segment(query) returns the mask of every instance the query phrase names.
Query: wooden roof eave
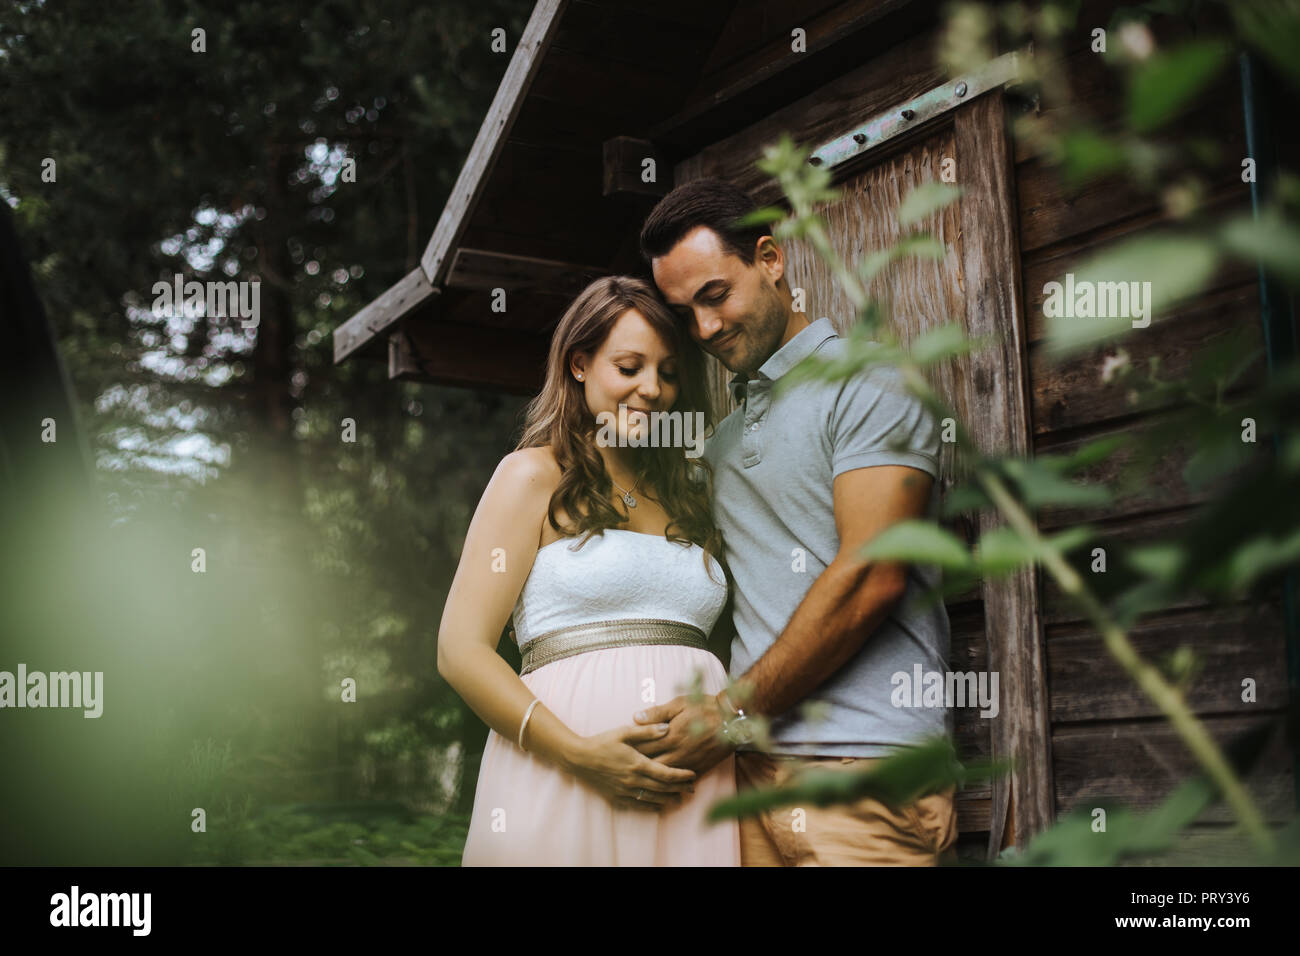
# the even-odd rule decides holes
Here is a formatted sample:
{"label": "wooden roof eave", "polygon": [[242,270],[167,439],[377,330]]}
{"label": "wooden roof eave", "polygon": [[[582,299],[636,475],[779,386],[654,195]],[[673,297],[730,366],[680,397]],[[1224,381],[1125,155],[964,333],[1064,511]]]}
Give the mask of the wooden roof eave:
{"label": "wooden roof eave", "polygon": [[568,0],[538,0],[526,26],[428,244],[418,267],[339,326],[334,332],[334,360],[336,365],[395,327],[402,318],[440,292],[456,248],[502,150],[524,98],[558,26]]}

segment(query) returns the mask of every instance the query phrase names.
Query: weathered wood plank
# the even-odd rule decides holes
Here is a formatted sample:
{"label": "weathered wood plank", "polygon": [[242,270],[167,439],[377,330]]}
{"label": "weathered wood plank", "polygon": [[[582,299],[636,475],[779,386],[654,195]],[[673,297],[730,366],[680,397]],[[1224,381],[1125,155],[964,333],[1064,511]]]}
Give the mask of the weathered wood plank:
{"label": "weathered wood plank", "polygon": [[987,833],[990,823],[991,800],[990,791],[986,786],[959,791],[955,795],[954,801],[957,817],[959,839],[968,834],[983,835],[983,839],[966,841],[980,846],[980,855],[976,858],[983,858],[983,844],[987,839]]}
{"label": "weathered wood plank", "polygon": [[[602,195],[635,194],[654,196],[665,196],[673,188],[672,167],[654,144],[647,140],[625,136],[618,136],[605,141],[602,148],[603,158],[603,170]],[[653,179],[647,182],[645,164],[648,160],[653,164]]]}
{"label": "weathered wood plank", "polygon": [[911,37],[786,107],[772,111],[756,123],[715,142],[677,165],[676,182],[682,183],[710,176],[728,180],[750,191],[761,204],[774,201],[780,194],[776,182],[754,167],[765,146],[777,140],[786,131],[798,142],[811,144],[829,140],[886,109],[941,84],[945,78],[933,62],[930,36]]}
{"label": "weathered wood plank", "polygon": [[658,16],[659,3],[634,6],[626,4],[571,0],[550,49],[589,56],[597,56],[625,64],[625,68],[677,76],[676,83],[688,88],[715,41],[722,16],[710,9],[697,7],[695,17],[685,21]]}
{"label": "weathered wood plank", "polygon": [[[1133,443],[1120,449],[1103,461],[1080,471],[1076,480],[1087,483],[1105,483],[1120,492],[1112,503],[1097,507],[1053,507],[1041,509],[1039,523],[1043,529],[1055,529],[1103,519],[1114,519],[1181,508],[1207,500],[1223,487],[1222,481],[1197,489],[1188,484],[1183,473],[1189,458],[1187,450],[1174,447],[1151,462],[1148,470],[1138,476],[1132,470],[1134,462],[1144,445],[1143,431],[1165,418],[1157,413],[1145,417],[1118,421],[1113,426],[1089,431],[1064,441],[1050,443],[1036,442],[1036,454],[1047,452],[1068,456],[1090,442],[1117,435],[1130,436]],[[1260,448],[1267,448],[1267,436],[1259,436]]]}
{"label": "weathered wood plank", "polygon": [[[1073,188],[1066,185],[1059,169],[1032,156],[1016,166],[1022,248],[1027,253],[1106,225],[1162,211],[1162,190],[1142,190],[1127,176],[1107,176]],[[1171,127],[1175,135],[1189,136],[1213,134],[1219,153],[1218,165],[1205,171],[1210,193],[1235,189],[1242,203],[1249,203],[1249,185],[1241,182],[1241,160],[1246,154],[1235,71],[1228,80],[1215,86],[1200,108]],[[1116,115],[1120,101],[1107,99],[1113,92],[1107,84],[1098,86],[1094,108],[1102,115]],[[1172,182],[1181,171],[1171,168],[1162,173],[1161,183]],[[1080,53],[1083,62],[1091,63],[1096,54]],[[1224,122],[1224,117],[1239,117],[1235,122]]]}
{"label": "weathered wood plank", "polygon": [[[1248,838],[1238,828],[1219,825],[1195,825],[1180,833],[1168,851],[1160,854],[1135,857],[1119,865],[1140,867],[1161,866],[1201,866],[1214,867],[1258,865],[1258,860]],[[1275,824],[1272,828],[1275,832],[1281,830],[1284,824]]]}
{"label": "weathered wood plank", "polygon": [[473,249],[462,246],[457,249],[453,263],[446,280],[447,287],[486,290],[500,287],[509,290],[524,289],[541,286],[549,292],[578,291],[588,282],[601,275],[607,274],[607,270],[600,267],[540,258],[506,254],[484,249]]}
{"label": "weathered wood plank", "polygon": [[[787,37],[794,26],[805,26],[809,18],[820,18],[830,7],[850,5],[840,3],[836,0],[750,0],[735,5],[718,38],[701,69],[701,80],[706,81],[714,78],[743,58],[752,56],[776,37]],[[784,47],[788,53],[789,42]]]}
{"label": "weathered wood plank", "polygon": [[[1157,663],[1182,646],[1191,649],[1203,663],[1203,670],[1186,688],[1184,695],[1198,714],[1249,714],[1286,707],[1287,697],[1284,633],[1279,609],[1275,605],[1241,606],[1197,609],[1147,617],[1128,632],[1135,649],[1147,660]],[[1161,716],[1157,708],[1106,650],[1099,636],[1079,624],[1048,629],[1047,652],[1052,722],[1129,719]],[[1242,702],[1242,680],[1249,678],[1255,682],[1256,702]]]}
{"label": "weathered wood plank", "polygon": [[[1169,221],[1162,213],[1136,217],[1027,255],[1023,258],[1024,289],[1030,342],[1039,342],[1044,338],[1046,322],[1043,312],[1043,304],[1047,296],[1046,287],[1049,282],[1058,281],[1102,250],[1120,242],[1136,238],[1145,232]],[[1235,260],[1224,260],[1206,282],[1199,297],[1205,297],[1249,284],[1257,279],[1254,265]],[[1242,201],[1239,192],[1235,189],[1207,198],[1206,212],[1216,217],[1223,216]],[[1196,303],[1194,298],[1189,300],[1179,308]]]}
{"label": "weathered wood plank", "polygon": [[1243,381],[1256,380],[1263,368],[1262,337],[1258,314],[1258,286],[1253,282],[1197,299],[1146,329],[1136,330],[1118,345],[1103,347],[1059,361],[1049,360],[1038,343],[1031,344],[1029,352],[1033,426],[1035,435],[1088,425],[1096,425],[1134,415],[1138,410],[1128,399],[1129,388],[1121,383],[1103,383],[1101,372],[1105,358],[1123,349],[1140,374],[1144,374],[1152,357],[1158,360],[1161,379],[1180,379],[1190,370],[1194,359],[1216,339],[1239,329],[1252,337],[1262,349],[1259,364],[1246,372]]}
{"label": "weathered wood plank", "polygon": [[516,47],[506,71],[423,255],[421,265],[428,282],[435,287],[441,285],[450,263],[450,254],[457,243],[477,205],[485,184],[500,153],[531,82],[539,67],[565,9],[568,0],[538,0]]}
{"label": "weathered wood plank", "polygon": [[416,268],[334,330],[334,363],[338,364],[385,332],[405,316],[418,308],[431,304],[438,291],[429,283],[422,269]]}
{"label": "weathered wood plank", "polygon": [[[796,4],[766,0],[758,11],[751,2],[738,4],[703,72],[700,84],[688,96],[684,113],[731,98],[744,90],[762,83],[794,65],[799,59],[817,56],[829,46],[870,26],[906,5],[907,0],[845,0],[830,4],[822,0],[805,0]],[[806,36],[806,53],[793,53],[791,32],[794,27],[803,28]]]}
{"label": "weathered wood plank", "polygon": [[[1115,800],[1141,812],[1153,809],[1198,769],[1194,759],[1166,721],[1143,721],[1062,727],[1053,734],[1052,745],[1057,812],[1063,816],[1077,807],[1091,808],[1104,799]],[[1223,747],[1261,725],[1271,725],[1275,729],[1253,772],[1243,780],[1268,821],[1285,821],[1295,816],[1293,758],[1280,731],[1280,714],[1262,714],[1252,717],[1220,717],[1203,719],[1207,730]],[[1227,822],[1232,812],[1220,803],[1208,809],[1196,822]]]}
{"label": "weathered wood plank", "polygon": [[[1104,549],[1107,569],[1105,573],[1092,571],[1091,547],[1069,557],[1070,562],[1101,598],[1124,588],[1128,582],[1116,577],[1123,574],[1126,553],[1130,548],[1141,547],[1179,534],[1195,519],[1196,507],[1187,508],[1131,518],[1125,517],[1099,523],[1100,535],[1094,546]],[[1053,625],[1082,621],[1083,617],[1075,605],[1069,601],[1050,575],[1042,575],[1040,597],[1043,619],[1050,632]],[[1169,605],[1166,609],[1201,607],[1207,604],[1205,597],[1189,595]]]}
{"label": "weathered wood plank", "polygon": [[545,337],[519,334],[503,336],[496,330],[472,326],[455,326],[440,322],[408,322],[389,336],[389,378],[433,382],[440,384],[492,389],[520,394],[533,394],[539,389],[544,377],[549,342]]}
{"label": "weathered wood plank", "polygon": [[449,325],[475,326],[510,334],[520,333],[541,335],[549,337],[551,329],[572,300],[572,294],[553,294],[536,289],[507,290],[504,312],[493,311],[494,296],[491,290],[467,289],[447,289],[441,297],[437,320]]}
{"label": "weathered wood plank", "polygon": [[[959,183],[966,189],[960,204],[967,331],[974,337],[988,337],[992,344],[968,356],[971,405],[981,413],[965,418],[973,439],[984,453],[1028,454],[1030,440],[1024,321],[1016,230],[1015,194],[1003,99],[1001,91],[984,95],[953,115]],[[994,782],[989,853],[994,856],[1001,849],[1006,815],[1010,813],[1015,845],[1023,847],[1033,835],[1049,827],[1053,819],[1051,745],[1047,716],[1047,692],[1035,570],[1030,567],[1006,578],[986,582],[983,593],[989,651],[988,670],[1000,673],[1001,711],[991,722],[992,756],[1017,760],[1017,771]],[[987,512],[979,519],[982,532],[998,523]]]}

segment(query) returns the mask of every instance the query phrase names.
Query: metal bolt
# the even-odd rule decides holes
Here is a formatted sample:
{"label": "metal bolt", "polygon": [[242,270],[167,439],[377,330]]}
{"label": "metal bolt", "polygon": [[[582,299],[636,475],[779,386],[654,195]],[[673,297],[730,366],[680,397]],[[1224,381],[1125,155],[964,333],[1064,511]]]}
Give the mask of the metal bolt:
{"label": "metal bolt", "polygon": [[808,160],[809,164],[815,166],[819,166],[823,163],[821,157],[815,156],[811,156]]}
{"label": "metal bolt", "polygon": [[852,135],[855,142],[860,145],[866,143],[867,137],[865,133],[858,132]]}
{"label": "metal bolt", "polygon": [[915,111],[911,109],[904,109],[901,113],[903,119],[908,121],[912,120],[915,116]]}
{"label": "metal bolt", "polygon": [[967,84],[964,82],[959,82],[954,90],[957,97],[964,97],[967,92]]}

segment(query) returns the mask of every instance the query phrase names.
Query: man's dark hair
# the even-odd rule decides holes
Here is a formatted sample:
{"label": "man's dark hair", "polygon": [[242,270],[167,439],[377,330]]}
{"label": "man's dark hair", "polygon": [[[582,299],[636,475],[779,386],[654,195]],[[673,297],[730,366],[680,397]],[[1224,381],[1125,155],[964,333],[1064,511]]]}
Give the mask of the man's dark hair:
{"label": "man's dark hair", "polygon": [[708,178],[691,182],[675,188],[657,204],[646,219],[640,235],[641,252],[647,262],[667,254],[685,235],[697,226],[706,226],[718,235],[724,249],[749,265],[754,264],[756,243],[762,236],[771,234],[770,226],[765,224],[737,227],[735,221],[759,208],[749,194],[734,184],[715,178]]}

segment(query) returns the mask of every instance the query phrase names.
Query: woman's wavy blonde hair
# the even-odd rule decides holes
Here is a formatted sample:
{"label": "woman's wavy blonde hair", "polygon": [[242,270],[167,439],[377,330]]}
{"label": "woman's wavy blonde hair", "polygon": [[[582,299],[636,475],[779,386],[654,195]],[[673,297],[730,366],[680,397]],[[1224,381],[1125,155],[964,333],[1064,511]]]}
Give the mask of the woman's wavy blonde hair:
{"label": "woman's wavy blonde hair", "polygon": [[[637,310],[677,356],[679,392],[672,410],[685,413],[704,412],[706,433],[712,430],[714,418],[706,387],[703,354],[684,332],[654,287],[643,279],[613,275],[591,282],[576,298],[560,320],[551,341],[543,390],[527,405],[523,434],[516,448],[550,446],[563,474],[547,508],[550,525],[566,537],[585,533],[583,544],[593,535],[624,522],[609,500],[614,485],[596,446],[597,423],[586,402],[582,387],[569,372],[574,353],[594,354],[604,342],[616,321],[629,310]],[[636,485],[652,494],[669,515],[668,540],[695,543],[725,567],[722,536],[712,517],[710,502],[712,471],[703,458],[688,459],[681,447],[637,448]],[[555,514],[562,506],[569,524],[563,527]]]}

